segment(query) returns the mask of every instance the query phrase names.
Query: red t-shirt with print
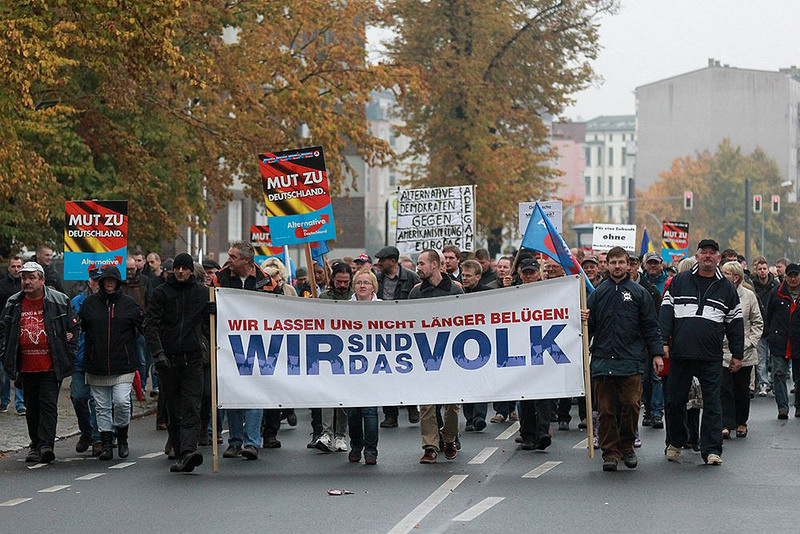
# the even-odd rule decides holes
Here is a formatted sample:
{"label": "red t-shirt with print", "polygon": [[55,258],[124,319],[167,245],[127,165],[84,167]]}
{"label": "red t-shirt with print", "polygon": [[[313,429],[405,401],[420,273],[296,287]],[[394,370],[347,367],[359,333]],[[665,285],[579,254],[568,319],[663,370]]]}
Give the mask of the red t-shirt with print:
{"label": "red t-shirt with print", "polygon": [[20,327],[20,348],[22,356],[21,372],[45,372],[53,370],[53,362],[43,319],[43,298],[37,299],[30,299],[26,297],[22,299],[21,305],[22,309]]}

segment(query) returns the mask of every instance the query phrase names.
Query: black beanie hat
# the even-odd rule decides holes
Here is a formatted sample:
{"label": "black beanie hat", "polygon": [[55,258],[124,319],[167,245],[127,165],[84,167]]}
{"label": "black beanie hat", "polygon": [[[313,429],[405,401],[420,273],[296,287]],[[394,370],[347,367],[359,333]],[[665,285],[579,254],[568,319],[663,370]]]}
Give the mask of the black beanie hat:
{"label": "black beanie hat", "polygon": [[174,258],[173,263],[173,269],[176,269],[180,267],[186,268],[193,272],[194,268],[194,263],[192,257],[187,253],[180,253]]}

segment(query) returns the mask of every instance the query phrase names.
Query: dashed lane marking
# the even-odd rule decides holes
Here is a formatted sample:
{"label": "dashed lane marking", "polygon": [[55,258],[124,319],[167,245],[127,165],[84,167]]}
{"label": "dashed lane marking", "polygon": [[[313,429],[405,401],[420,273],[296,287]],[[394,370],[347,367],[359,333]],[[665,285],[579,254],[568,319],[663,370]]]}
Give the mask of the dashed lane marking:
{"label": "dashed lane marking", "polygon": [[471,521],[503,500],[504,500],[504,497],[488,497],[452,519],[452,521],[457,521],[464,522]]}
{"label": "dashed lane marking", "polygon": [[453,475],[426,499],[398,523],[394,528],[389,531],[389,534],[405,534],[415,529],[418,523],[428,515],[432,511],[459,485],[469,476],[467,475]]}
{"label": "dashed lane marking", "polygon": [[588,437],[587,437],[572,447],[574,449],[584,449],[588,447]]}
{"label": "dashed lane marking", "polygon": [[70,487],[70,485],[56,485],[40,490],[38,490],[38,493],[54,493]]}
{"label": "dashed lane marking", "polygon": [[135,464],[137,462],[121,462],[121,463],[110,466],[109,465],[109,469],[122,469],[126,468]]}
{"label": "dashed lane marking", "polygon": [[557,466],[563,462],[560,461],[548,461],[541,464],[541,465],[522,476],[522,478],[533,478],[535,479],[539,477]]}
{"label": "dashed lane marking", "polygon": [[19,499],[14,499],[6,501],[2,503],[0,503],[0,507],[12,507],[23,503],[32,500],[32,498],[17,498]]}
{"label": "dashed lane marking", "polygon": [[520,430],[520,422],[515,422],[508,428],[498,436],[494,439],[499,440],[504,440],[508,439]]}
{"label": "dashed lane marking", "polygon": [[139,459],[149,459],[156,458],[161,456],[165,456],[163,452],[153,452],[155,453],[150,453],[145,455],[139,456]]}
{"label": "dashed lane marking", "polygon": [[36,464],[27,466],[28,469],[39,469],[44,467],[48,465],[50,465],[46,463],[38,463]]}
{"label": "dashed lane marking", "polygon": [[84,475],[75,479],[77,481],[83,481],[92,480],[100,477],[105,475],[105,473],[90,473],[85,475]]}
{"label": "dashed lane marking", "polygon": [[484,449],[468,462],[468,464],[476,465],[477,464],[483,464],[492,454],[498,450],[498,447],[486,447]]}

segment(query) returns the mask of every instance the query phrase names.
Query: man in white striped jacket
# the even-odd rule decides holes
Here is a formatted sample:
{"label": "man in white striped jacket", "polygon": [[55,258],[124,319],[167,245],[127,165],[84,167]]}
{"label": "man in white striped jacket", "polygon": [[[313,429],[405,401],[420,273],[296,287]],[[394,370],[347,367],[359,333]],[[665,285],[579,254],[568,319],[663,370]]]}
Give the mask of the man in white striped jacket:
{"label": "man in white striped jacket", "polygon": [[693,375],[699,379],[704,402],[700,440],[701,455],[706,464],[722,465],[722,415],[720,395],[723,368],[722,364],[723,336],[727,337],[732,356],[730,372],[737,372],[741,367],[744,345],[744,325],[738,296],[735,287],[722,274],[718,267],[720,259],[719,246],[713,239],[702,239],[695,255],[697,262],[691,270],[680,273],[670,280],[665,290],[659,317],[660,326],[665,340],[665,358],[670,358],[669,375],[666,386],[667,430],[668,444],[666,454],[668,461],[680,461],[681,449],[686,445],[688,434],[685,422],[687,398]]}

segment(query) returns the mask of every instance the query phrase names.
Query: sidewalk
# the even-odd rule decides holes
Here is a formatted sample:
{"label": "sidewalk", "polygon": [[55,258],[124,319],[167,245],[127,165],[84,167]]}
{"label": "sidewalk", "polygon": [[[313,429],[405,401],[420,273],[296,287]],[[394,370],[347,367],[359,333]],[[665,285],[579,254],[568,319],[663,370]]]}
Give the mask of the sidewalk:
{"label": "sidewalk", "polygon": [[[13,453],[27,447],[30,442],[27,430],[26,418],[17,414],[14,408],[13,397],[7,413],[0,413],[0,456],[5,456],[9,453]],[[79,429],[73,406],[69,397],[71,378],[67,378],[63,382],[59,398],[58,409],[57,439],[62,439],[79,434]],[[142,404],[133,397],[133,419],[154,413],[157,405],[157,398],[150,398],[147,393]]]}

